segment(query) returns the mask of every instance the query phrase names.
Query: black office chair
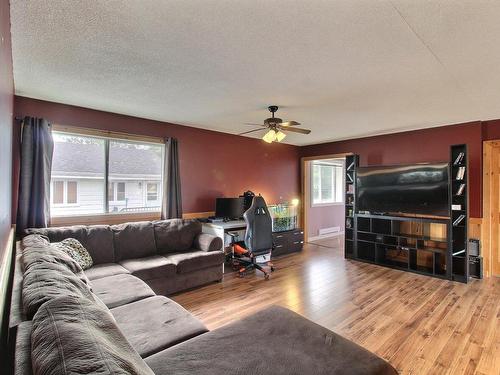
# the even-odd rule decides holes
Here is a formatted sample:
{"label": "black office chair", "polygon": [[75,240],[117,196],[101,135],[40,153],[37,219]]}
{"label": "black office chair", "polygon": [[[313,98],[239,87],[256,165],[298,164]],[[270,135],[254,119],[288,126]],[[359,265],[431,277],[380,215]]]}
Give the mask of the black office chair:
{"label": "black office chair", "polygon": [[[260,195],[253,198],[251,206],[243,215],[246,225],[245,241],[235,242],[235,238],[239,235],[236,233],[229,233],[232,238],[232,259],[233,269],[238,270],[239,277],[244,277],[247,271],[252,269],[256,269],[264,273],[265,279],[269,279],[270,275],[263,267],[256,262],[256,257],[266,254],[272,253],[273,248],[272,225],[272,219],[264,199]],[[274,271],[272,263],[268,261],[267,265],[270,269],[270,273]]]}

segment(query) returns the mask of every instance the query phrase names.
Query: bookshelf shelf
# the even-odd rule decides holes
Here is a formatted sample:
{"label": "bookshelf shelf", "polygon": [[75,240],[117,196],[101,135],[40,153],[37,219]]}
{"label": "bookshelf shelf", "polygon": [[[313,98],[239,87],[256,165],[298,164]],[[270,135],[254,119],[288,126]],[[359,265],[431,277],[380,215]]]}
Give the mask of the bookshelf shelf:
{"label": "bookshelf shelf", "polygon": [[346,201],[345,210],[345,245],[344,249],[346,258],[355,258],[355,252],[357,247],[355,241],[357,237],[356,232],[356,222],[355,218],[356,210],[355,192],[356,184],[356,170],[359,165],[359,159],[358,155],[348,155],[346,158],[345,192],[345,203]]}
{"label": "bookshelf shelf", "polygon": [[[452,279],[458,281],[467,282],[469,277],[468,262],[467,236],[468,228],[468,158],[467,145],[463,144],[451,146],[450,153],[450,159],[452,164],[450,170],[452,181],[449,192],[450,200],[450,207],[453,205],[461,205],[459,210],[451,209],[451,220],[450,239],[451,255]],[[461,178],[457,178],[461,172]]]}

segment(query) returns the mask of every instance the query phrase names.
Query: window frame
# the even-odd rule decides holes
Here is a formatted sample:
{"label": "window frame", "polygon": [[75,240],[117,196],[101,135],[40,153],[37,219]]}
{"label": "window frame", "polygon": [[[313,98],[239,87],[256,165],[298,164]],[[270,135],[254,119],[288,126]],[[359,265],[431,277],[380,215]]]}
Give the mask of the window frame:
{"label": "window frame", "polygon": [[[105,140],[105,156],[104,197],[104,212],[100,213],[69,215],[61,215],[51,216],[51,221],[52,225],[74,225],[80,223],[84,223],[88,225],[95,224],[113,224],[122,223],[126,221],[145,220],[155,220],[159,219],[161,215],[161,211],[131,212],[124,213],[116,212],[109,212],[108,183],[125,182],[123,181],[109,181],[109,144],[111,140],[133,143],[152,144],[162,147],[162,176],[158,182],[160,190],[163,188],[163,166],[165,147],[165,143],[162,138],[136,135],[126,133],[116,132],[87,128],[53,124],[52,127],[52,132],[83,137],[99,138]],[[52,205],[52,179],[51,181],[50,201]],[[62,204],[58,207],[69,207],[65,204]],[[77,186],[77,202],[78,200],[78,184]],[[53,180],[62,180],[60,177]],[[110,201],[121,203],[122,201]],[[79,206],[78,203],[72,206]]]}
{"label": "window frame", "polygon": [[[339,164],[335,163],[329,163],[322,160],[318,160],[310,163],[310,198],[310,207],[322,207],[344,205],[345,201],[344,193],[340,194],[340,201],[336,201],[337,191],[337,187],[342,192],[345,184],[345,180],[344,173],[345,163],[341,161]],[[314,166],[327,167],[333,167],[332,176],[332,194],[333,200],[331,201],[315,202],[314,193]],[[340,183],[337,179],[337,174],[335,169],[340,168]],[[321,174],[319,181],[320,185],[319,192],[321,198]],[[340,185],[336,186],[338,182]]]}

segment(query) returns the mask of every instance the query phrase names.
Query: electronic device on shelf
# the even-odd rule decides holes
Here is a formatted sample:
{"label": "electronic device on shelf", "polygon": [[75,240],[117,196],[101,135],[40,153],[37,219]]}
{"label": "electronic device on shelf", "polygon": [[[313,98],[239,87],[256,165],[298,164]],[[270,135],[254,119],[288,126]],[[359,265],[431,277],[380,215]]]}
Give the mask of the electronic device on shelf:
{"label": "electronic device on shelf", "polygon": [[449,216],[449,202],[448,198],[449,178],[449,163],[436,163],[434,164],[425,164],[367,167],[358,168],[356,175],[357,207],[359,211],[368,211],[372,213],[384,213],[388,212],[397,213],[420,214],[442,216]]}
{"label": "electronic device on shelf", "polygon": [[244,198],[216,198],[216,202],[215,217],[220,219],[221,218],[225,220],[230,220],[239,219],[243,216],[244,210]]}

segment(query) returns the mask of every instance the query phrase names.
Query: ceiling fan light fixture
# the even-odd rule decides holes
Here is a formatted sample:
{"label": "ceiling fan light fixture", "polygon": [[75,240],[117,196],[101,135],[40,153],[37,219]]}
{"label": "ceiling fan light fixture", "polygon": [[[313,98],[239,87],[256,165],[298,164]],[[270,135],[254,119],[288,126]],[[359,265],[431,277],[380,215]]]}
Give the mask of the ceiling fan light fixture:
{"label": "ceiling fan light fixture", "polygon": [[279,130],[276,134],[276,140],[277,142],[281,142],[286,136],[286,134],[284,132],[280,131]]}
{"label": "ceiling fan light fixture", "polygon": [[277,135],[275,130],[273,129],[272,129],[268,131],[262,138],[265,142],[270,143],[271,143],[277,139]]}

